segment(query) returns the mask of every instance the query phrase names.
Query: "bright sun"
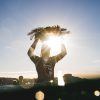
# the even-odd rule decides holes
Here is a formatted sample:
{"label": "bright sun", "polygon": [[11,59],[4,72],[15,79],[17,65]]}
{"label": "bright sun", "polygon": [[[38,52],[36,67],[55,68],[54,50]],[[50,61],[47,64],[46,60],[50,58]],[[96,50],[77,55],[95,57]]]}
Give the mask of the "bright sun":
{"label": "bright sun", "polygon": [[63,42],[62,38],[57,36],[49,36],[48,40],[47,40],[43,43],[47,45],[51,48],[51,56],[58,54],[61,50],[61,45]]}

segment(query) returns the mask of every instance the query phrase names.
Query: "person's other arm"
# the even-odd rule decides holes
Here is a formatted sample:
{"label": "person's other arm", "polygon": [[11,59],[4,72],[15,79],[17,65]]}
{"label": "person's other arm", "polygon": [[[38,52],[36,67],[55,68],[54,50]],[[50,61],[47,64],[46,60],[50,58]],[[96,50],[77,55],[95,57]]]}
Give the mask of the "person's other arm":
{"label": "person's other arm", "polygon": [[54,56],[56,62],[57,62],[62,59],[66,54],[67,56],[67,53],[66,48],[64,44],[61,44],[61,51],[58,55]]}
{"label": "person's other arm", "polygon": [[34,58],[37,56],[34,55],[34,51],[36,47],[38,40],[37,38],[33,43],[29,49],[27,53],[30,58],[34,60]]}

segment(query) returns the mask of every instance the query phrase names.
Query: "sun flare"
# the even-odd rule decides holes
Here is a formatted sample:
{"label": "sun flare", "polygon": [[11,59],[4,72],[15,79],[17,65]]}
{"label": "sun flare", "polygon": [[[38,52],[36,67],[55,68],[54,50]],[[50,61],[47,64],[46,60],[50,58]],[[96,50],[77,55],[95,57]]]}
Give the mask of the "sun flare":
{"label": "sun flare", "polygon": [[55,55],[59,53],[61,51],[61,47],[62,41],[61,37],[53,36],[49,36],[48,40],[47,40],[43,43],[47,45],[51,48],[51,55]]}

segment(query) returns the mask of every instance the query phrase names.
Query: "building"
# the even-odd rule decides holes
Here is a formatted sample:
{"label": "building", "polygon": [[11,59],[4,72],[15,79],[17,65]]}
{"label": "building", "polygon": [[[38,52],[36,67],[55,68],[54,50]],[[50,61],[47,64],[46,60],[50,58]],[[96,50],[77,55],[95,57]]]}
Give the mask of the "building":
{"label": "building", "polygon": [[66,86],[66,84],[68,84],[77,82],[82,80],[82,78],[77,77],[71,75],[73,74],[64,74],[63,78]]}

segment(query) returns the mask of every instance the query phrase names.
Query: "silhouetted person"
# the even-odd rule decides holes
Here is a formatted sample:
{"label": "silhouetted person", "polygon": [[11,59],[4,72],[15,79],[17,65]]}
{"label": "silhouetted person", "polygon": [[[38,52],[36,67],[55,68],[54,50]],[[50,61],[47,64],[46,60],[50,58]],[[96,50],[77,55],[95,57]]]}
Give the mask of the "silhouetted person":
{"label": "silhouetted person", "polygon": [[38,39],[36,39],[31,46],[28,51],[28,55],[30,58],[34,63],[35,64],[38,75],[38,83],[45,83],[51,81],[49,80],[54,80],[54,68],[56,63],[64,57],[67,53],[66,54],[66,49],[63,43],[61,46],[61,51],[58,55],[50,57],[50,49],[47,45],[43,45],[41,49],[41,56],[40,57],[35,55],[34,56],[34,51],[37,43],[38,41]]}
{"label": "silhouetted person", "polygon": [[20,85],[24,83],[23,80],[23,76],[19,76],[19,83]]}

